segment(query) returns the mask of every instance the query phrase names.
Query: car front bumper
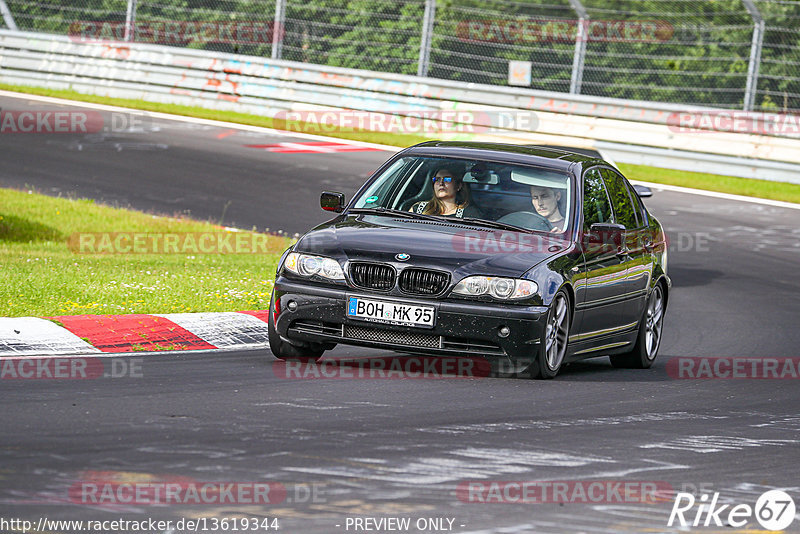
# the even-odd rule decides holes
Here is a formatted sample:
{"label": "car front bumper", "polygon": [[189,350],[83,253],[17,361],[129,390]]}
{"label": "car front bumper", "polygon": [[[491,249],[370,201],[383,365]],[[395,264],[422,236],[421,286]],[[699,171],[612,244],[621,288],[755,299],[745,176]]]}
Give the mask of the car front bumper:
{"label": "car front bumper", "polygon": [[[469,355],[510,359],[517,362],[530,362],[535,358],[545,327],[547,308],[450,299],[400,298],[346,287],[338,288],[297,281],[278,275],[275,285],[274,294],[279,312],[274,322],[276,331],[284,340],[294,344],[317,343],[330,343],[356,345],[414,353],[457,356]],[[435,307],[436,320],[432,328],[400,326],[355,319],[347,316],[347,303],[350,296],[358,296],[375,300],[392,301]],[[508,329],[508,335],[501,335],[502,326]]]}

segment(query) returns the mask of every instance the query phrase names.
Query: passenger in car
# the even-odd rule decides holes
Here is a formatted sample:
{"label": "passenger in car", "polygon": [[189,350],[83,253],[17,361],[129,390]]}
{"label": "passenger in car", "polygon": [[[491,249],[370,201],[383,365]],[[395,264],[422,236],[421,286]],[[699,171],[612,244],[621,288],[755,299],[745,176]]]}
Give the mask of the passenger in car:
{"label": "passenger in car", "polygon": [[413,205],[409,211],[422,214],[455,216],[459,218],[466,217],[482,218],[482,214],[480,210],[470,203],[470,188],[464,184],[462,174],[449,167],[442,167],[432,176],[433,186],[433,196],[431,200],[418,202]]}

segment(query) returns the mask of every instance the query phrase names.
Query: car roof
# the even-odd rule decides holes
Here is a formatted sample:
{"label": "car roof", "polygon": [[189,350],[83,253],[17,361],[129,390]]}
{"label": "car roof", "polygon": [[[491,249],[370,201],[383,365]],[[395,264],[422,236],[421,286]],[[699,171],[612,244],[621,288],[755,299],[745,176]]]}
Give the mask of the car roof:
{"label": "car roof", "polygon": [[526,145],[531,147],[548,149],[579,154],[596,159],[603,159],[603,157],[599,150],[593,148],[561,145]]}
{"label": "car roof", "polygon": [[573,164],[578,163],[584,166],[589,163],[604,162],[599,159],[557,148],[534,145],[521,145],[498,143],[450,141],[428,141],[408,148],[402,153],[412,155],[443,156],[492,160],[509,163],[537,164],[566,172]]}

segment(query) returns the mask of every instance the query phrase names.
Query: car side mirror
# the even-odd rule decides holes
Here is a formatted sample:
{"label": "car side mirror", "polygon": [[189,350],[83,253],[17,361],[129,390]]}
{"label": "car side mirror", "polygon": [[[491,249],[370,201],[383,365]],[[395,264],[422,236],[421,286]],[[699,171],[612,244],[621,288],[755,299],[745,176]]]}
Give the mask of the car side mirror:
{"label": "car side mirror", "polygon": [[320,205],[323,210],[337,213],[341,213],[344,209],[345,203],[345,196],[343,193],[335,192],[322,192],[320,199]]}
{"label": "car side mirror", "polygon": [[633,187],[639,197],[643,198],[652,197],[653,193],[649,187],[642,185],[638,184],[634,184]]}
{"label": "car side mirror", "polygon": [[622,236],[625,231],[625,226],[615,223],[593,223],[588,234],[585,238],[585,244],[587,248],[600,249],[606,246],[621,247],[622,243]]}
{"label": "car side mirror", "polygon": [[616,223],[593,223],[590,228],[591,233],[605,233],[624,232],[626,229],[624,225]]}

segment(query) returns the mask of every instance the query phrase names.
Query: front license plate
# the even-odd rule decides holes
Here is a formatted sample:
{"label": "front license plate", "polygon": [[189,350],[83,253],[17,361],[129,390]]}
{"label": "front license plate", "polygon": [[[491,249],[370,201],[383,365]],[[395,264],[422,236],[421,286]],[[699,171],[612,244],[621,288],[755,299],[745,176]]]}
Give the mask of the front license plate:
{"label": "front license plate", "polygon": [[431,306],[423,306],[406,304],[398,302],[381,301],[356,297],[349,297],[347,315],[352,318],[397,325],[433,327],[435,319],[435,308]]}

